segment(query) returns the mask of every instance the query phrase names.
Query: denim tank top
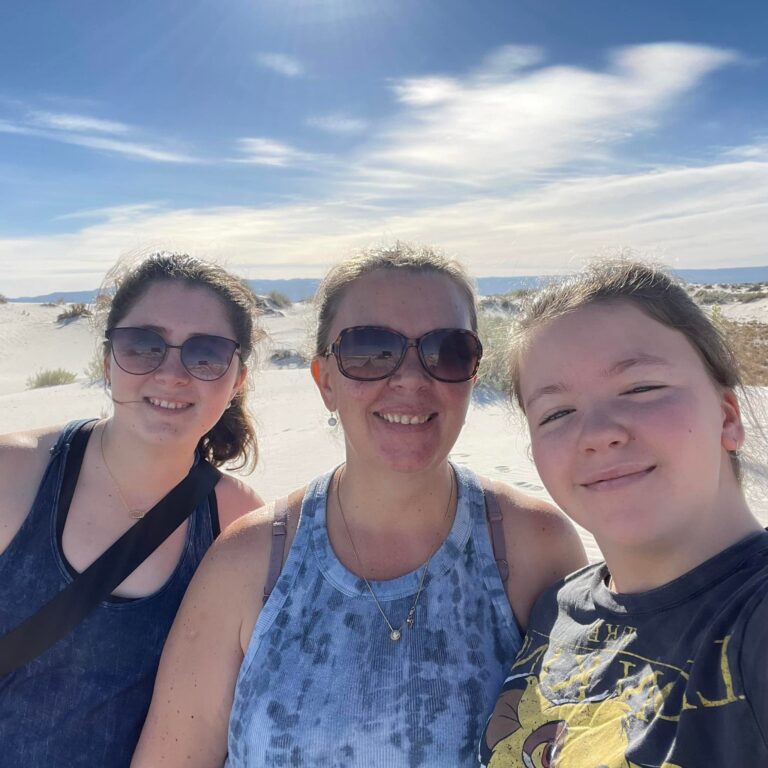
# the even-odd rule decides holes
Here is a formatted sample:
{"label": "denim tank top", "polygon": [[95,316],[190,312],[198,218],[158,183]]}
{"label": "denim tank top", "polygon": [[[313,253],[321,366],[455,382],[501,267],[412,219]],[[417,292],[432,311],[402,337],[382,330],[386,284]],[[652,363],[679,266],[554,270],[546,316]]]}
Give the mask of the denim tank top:
{"label": "denim tank top", "polygon": [[[451,768],[477,765],[477,745],[486,720],[490,715],[510,663],[521,644],[521,634],[513,616],[493,555],[487,528],[483,492],[473,472],[457,466],[458,502],[455,519],[447,538],[431,560],[412,628],[403,627],[401,640],[394,641],[363,580],[347,570],[334,555],[326,530],[326,500],[332,472],[314,480],[304,496],[298,529],[282,573],[258,618],[238,678],[229,726],[227,767],[262,766],[365,766]],[[391,624],[398,628],[416,599],[422,568],[389,581],[372,581],[372,586]]]}
{"label": "denim tank top", "polygon": [[[0,765],[22,768],[128,767],[148,709],[160,654],[184,591],[213,537],[209,501],[203,501],[190,516],[185,546],[174,573],[158,591],[141,599],[110,598],[100,603],[73,632],[61,639],[33,661],[0,679]],[[65,466],[71,439],[84,421],[68,423],[54,448],[29,515],[5,552],[0,555],[0,635],[20,624],[73,579],[73,569],[64,558],[57,535],[57,516],[68,512],[57,508],[64,475],[75,468]]]}

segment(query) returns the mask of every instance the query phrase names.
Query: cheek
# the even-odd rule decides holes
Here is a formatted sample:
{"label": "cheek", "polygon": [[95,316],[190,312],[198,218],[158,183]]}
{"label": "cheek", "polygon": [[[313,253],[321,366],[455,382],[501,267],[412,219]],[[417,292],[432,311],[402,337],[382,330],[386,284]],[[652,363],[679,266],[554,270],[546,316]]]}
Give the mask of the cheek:
{"label": "cheek", "polygon": [[549,488],[562,484],[567,467],[569,466],[567,444],[565,439],[548,435],[544,436],[531,434],[530,452],[537,470],[544,484]]}

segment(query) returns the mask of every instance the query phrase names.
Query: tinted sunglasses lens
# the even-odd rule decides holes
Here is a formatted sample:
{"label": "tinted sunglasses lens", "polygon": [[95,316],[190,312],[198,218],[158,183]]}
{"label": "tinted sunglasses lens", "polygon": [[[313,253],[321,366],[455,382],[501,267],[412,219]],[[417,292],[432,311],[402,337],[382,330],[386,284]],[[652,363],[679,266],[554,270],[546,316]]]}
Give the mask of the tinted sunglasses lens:
{"label": "tinted sunglasses lens", "polygon": [[222,337],[202,335],[191,337],[184,342],[181,348],[181,359],[184,366],[191,375],[201,380],[211,381],[222,377],[228,370],[237,346],[236,342]]}
{"label": "tinted sunglasses lens", "polygon": [[428,372],[435,378],[442,381],[455,383],[469,380],[476,372],[482,352],[480,342],[474,334],[463,330],[439,330],[428,334],[423,337],[420,344],[420,351],[423,362]]}
{"label": "tinted sunglasses lens", "polygon": [[383,378],[391,374],[397,367],[402,357],[405,341],[401,336],[385,329],[371,328],[351,328],[342,332],[338,344],[338,359],[342,373],[351,378],[361,380],[374,380]]}
{"label": "tinted sunglasses lens", "polygon": [[139,375],[148,373],[156,369],[161,365],[166,353],[166,345],[162,337],[153,331],[135,328],[118,328],[110,331],[108,335],[111,343],[113,355],[119,367],[131,374]]}

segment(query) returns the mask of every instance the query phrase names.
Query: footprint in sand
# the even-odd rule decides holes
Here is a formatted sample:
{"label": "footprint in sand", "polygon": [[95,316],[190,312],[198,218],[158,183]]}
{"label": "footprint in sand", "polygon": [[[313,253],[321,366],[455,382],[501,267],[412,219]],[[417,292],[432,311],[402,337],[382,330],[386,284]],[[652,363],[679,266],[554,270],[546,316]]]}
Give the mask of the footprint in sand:
{"label": "footprint in sand", "polygon": [[495,467],[495,471],[496,470],[500,472],[509,472],[511,468],[505,465],[500,465]]}
{"label": "footprint in sand", "polygon": [[525,481],[515,481],[513,484],[518,487],[524,488],[528,490],[535,491],[540,491],[544,490],[542,486],[538,484],[532,483]]}

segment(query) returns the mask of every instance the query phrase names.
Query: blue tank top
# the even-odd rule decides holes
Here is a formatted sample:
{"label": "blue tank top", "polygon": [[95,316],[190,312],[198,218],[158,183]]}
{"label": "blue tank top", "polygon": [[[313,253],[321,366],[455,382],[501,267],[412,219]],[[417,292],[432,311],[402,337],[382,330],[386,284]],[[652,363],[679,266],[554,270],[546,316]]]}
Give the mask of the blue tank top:
{"label": "blue tank top", "polygon": [[[514,619],[494,559],[487,529],[483,492],[473,472],[457,466],[458,502],[455,519],[447,538],[431,560],[412,628],[404,627],[401,640],[394,641],[363,580],[346,569],[334,555],[326,530],[326,499],[332,472],[314,480],[304,496],[298,529],[282,573],[258,618],[238,678],[229,726],[227,767],[234,768],[264,766],[365,766],[450,768],[477,765],[477,743],[503,682],[507,668],[521,644],[521,634]],[[422,568],[389,581],[372,581],[372,586],[392,625],[399,626],[414,603]]]}
{"label": "blue tank top", "polygon": [[[139,599],[110,598],[100,603],[78,627],[35,660],[0,679],[0,765],[27,768],[128,767],[149,706],[160,653],[182,597],[196,567],[214,538],[208,499],[190,515],[185,546],[174,573],[157,592]],[[12,542],[0,558],[0,635],[15,627],[74,579],[74,571],[63,555],[57,533],[57,517],[68,513],[58,505],[64,474],[77,469],[66,465],[71,438],[84,422],[67,424],[54,448],[31,511]]]}

